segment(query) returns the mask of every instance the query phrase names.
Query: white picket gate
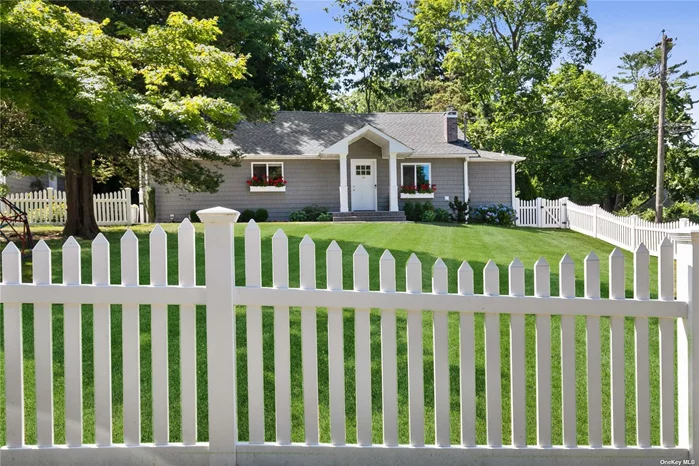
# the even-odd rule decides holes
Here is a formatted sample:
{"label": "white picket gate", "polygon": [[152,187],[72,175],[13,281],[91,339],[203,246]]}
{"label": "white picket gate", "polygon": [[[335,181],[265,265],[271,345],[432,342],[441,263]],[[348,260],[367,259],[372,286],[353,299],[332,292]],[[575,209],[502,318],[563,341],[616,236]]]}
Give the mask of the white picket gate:
{"label": "white picket gate", "polygon": [[[178,285],[167,285],[168,237],[159,225],[150,234],[150,285],[139,285],[139,242],[130,230],[121,238],[121,284],[110,284],[110,243],[101,235],[92,243],[92,284],[81,283],[80,246],[71,238],[63,245],[63,284],[51,283],[51,251],[43,241],[33,249],[33,283],[22,283],[20,251],[11,243],[3,250],[0,292],[4,315],[7,445],[0,450],[4,464],[240,464],[316,465],[325,464],[562,464],[635,464],[694,459],[699,440],[699,345],[699,325],[694,317],[699,292],[699,238],[699,230],[678,236],[677,299],[674,295],[673,247],[667,238],[660,247],[658,282],[659,299],[650,299],[649,252],[640,244],[634,258],[634,299],[625,299],[624,255],[617,249],[610,255],[610,299],[600,299],[600,262],[593,252],[584,260],[584,296],[575,296],[575,264],[566,254],[559,263],[559,297],[551,296],[549,264],[542,258],[534,266],[534,296],[525,296],[525,266],[516,258],[509,266],[509,295],[500,296],[499,267],[490,260],[483,270],[483,294],[475,294],[473,269],[464,261],[458,270],[458,293],[448,293],[446,264],[439,258],[432,266],[432,290],[422,290],[423,265],[414,254],[406,263],[406,291],[396,290],[396,262],[388,250],[380,257],[380,291],[370,290],[368,252],[360,245],[353,253],[353,290],[343,289],[343,252],[335,241],[325,250],[327,289],[316,289],[316,244],[306,235],[299,245],[300,288],[289,288],[289,249],[287,236],[279,229],[271,240],[273,287],[262,287],[261,230],[252,220],[245,229],[245,286],[235,286],[233,228],[239,212],[214,207],[197,213],[205,225],[205,286],[195,286],[195,229],[186,219],[178,229]],[[81,303],[94,305],[94,384],[96,445],[83,445]],[[52,303],[64,303],[66,445],[54,445]],[[22,303],[34,304],[34,359],[36,375],[37,445],[26,445],[23,373]],[[171,443],[168,397],[168,304],[180,305],[181,443]],[[111,304],[122,305],[124,444],[112,443]],[[249,442],[238,442],[236,383],[236,304],[246,308]],[[275,442],[265,442],[263,364],[264,350],[261,306],[274,306]],[[205,304],[208,388],[208,441],[197,442],[197,405],[195,308]],[[290,316],[300,308],[304,443],[292,443]],[[320,444],[317,314],[327,312],[330,444]],[[422,320],[430,312],[433,324],[435,445],[426,445]],[[560,315],[561,355],[563,445],[552,445],[552,316]],[[409,445],[398,445],[397,346],[407,345]],[[659,318],[659,355],[660,377],[659,424],[651,423],[650,391],[649,318]],[[476,411],[474,313],[484,313],[486,411]],[[370,309],[381,309],[381,408],[372,405]],[[626,445],[625,351],[635,351],[636,445]],[[460,412],[451,410],[448,315],[458,313]],[[139,305],[151,305],[152,374],[140,374]],[[588,446],[577,445],[576,374],[587,373]],[[602,443],[602,365],[611,364],[612,444]],[[345,372],[349,367],[355,370],[357,438],[347,445]],[[354,309],[355,365],[346,367],[342,309]],[[526,392],[536,389],[537,445],[526,443]],[[586,366],[576,367],[575,318],[586,319]],[[501,395],[501,364],[511,364],[511,406],[504,406]],[[536,354],[526,354],[525,317],[536,315]],[[510,359],[501,360],[500,319],[510,321]],[[396,308],[407,311],[407,343],[397,340]],[[143,377],[150,378],[152,412],[144,413],[140,404]],[[141,416],[152,417],[154,443],[141,443]],[[611,328],[610,362],[601,360],[601,329]],[[536,358],[536,388],[526,385],[525,357]],[[372,443],[373,412],[380,408],[383,444]],[[476,417],[487,419],[487,445],[476,445]],[[635,344],[625,348],[624,320],[634,318]],[[452,415],[459,416],[460,443],[452,445],[450,427]],[[502,409],[511,410],[511,426],[502,426]],[[651,446],[651,428],[660,430],[660,445]],[[512,445],[503,445],[503,428],[511,429]],[[601,325],[601,317],[610,317],[611,326]],[[679,445],[675,445],[675,427],[679,433]],[[678,378],[675,391],[675,355]]]}
{"label": "white picket gate", "polygon": [[566,198],[549,200],[550,199],[537,198],[533,200],[521,200],[515,197],[515,209],[517,216],[516,226],[533,226],[543,228],[566,228],[565,209]]}
{"label": "white picket gate", "polygon": [[[44,224],[53,225],[61,225],[65,224],[67,212],[66,193],[52,188],[47,188],[41,191],[22,193],[9,193],[6,198],[27,214],[30,225]],[[119,191],[93,195],[94,210],[97,224],[102,226],[119,225],[129,225],[134,224],[131,201],[131,188],[126,188]],[[0,208],[5,212],[9,209],[3,204]]]}

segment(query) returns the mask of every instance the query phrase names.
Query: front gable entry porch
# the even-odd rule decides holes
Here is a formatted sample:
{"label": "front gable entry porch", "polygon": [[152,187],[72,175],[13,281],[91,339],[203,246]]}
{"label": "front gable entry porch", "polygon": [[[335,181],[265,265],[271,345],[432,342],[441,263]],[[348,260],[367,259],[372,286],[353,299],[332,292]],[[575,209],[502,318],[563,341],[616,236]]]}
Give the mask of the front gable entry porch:
{"label": "front gable entry porch", "polygon": [[[379,210],[378,190],[379,178],[377,162],[371,157],[361,156],[356,158],[352,157],[352,162],[347,162],[351,145],[364,138],[379,148],[380,154],[379,160],[388,160],[389,211],[398,211],[398,177],[397,158],[408,158],[413,153],[413,149],[370,125],[366,126],[323,150],[320,156],[338,156],[340,164],[340,212],[350,212],[350,199],[352,203],[352,210]],[[349,189],[351,180],[354,180],[352,194]],[[352,170],[352,174],[348,176],[348,169]],[[372,189],[372,179],[373,181],[373,192],[366,192]],[[372,196],[374,201],[372,206],[371,200]],[[366,160],[365,164],[360,160]]]}

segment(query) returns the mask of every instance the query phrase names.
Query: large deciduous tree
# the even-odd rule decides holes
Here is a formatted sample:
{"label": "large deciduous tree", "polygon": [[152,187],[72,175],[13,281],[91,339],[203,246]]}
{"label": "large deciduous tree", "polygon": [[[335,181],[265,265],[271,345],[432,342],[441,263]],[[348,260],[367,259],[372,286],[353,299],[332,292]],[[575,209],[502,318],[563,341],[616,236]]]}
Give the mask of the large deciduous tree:
{"label": "large deciduous tree", "polygon": [[[149,165],[156,180],[191,190],[215,190],[223,179],[216,166],[239,164],[239,157],[208,151],[187,143],[189,136],[201,133],[218,140],[241,119],[239,107],[227,100],[209,95],[208,91],[244,77],[246,56],[223,51],[212,45],[221,32],[215,18],[198,20],[179,13],[170,13],[163,25],[149,26],[145,32],[122,26],[117,36],[104,33],[109,20],[97,23],[67,9],[35,0],[0,4],[0,40],[2,44],[1,91],[3,104],[16,113],[17,131],[32,127],[43,135],[35,138],[4,138],[1,146],[3,171],[21,158],[43,162],[49,153],[65,172],[68,213],[64,234],[91,238],[98,233],[93,210],[92,194],[93,178],[98,171],[133,170],[137,162]],[[157,150],[141,151],[140,158],[132,148],[144,143]]]}
{"label": "large deciduous tree", "polygon": [[208,1],[176,0],[98,0],[78,2],[71,0],[50,0],[54,3],[63,5],[84,16],[99,22],[109,18],[110,22],[104,29],[105,33],[118,36],[120,23],[138,30],[145,30],[152,25],[164,25],[171,13],[180,12],[190,17],[201,19],[217,18],[221,33],[217,35],[214,45],[224,51],[247,55],[246,79],[234,81],[218,89],[219,94],[237,105],[248,120],[266,118],[277,108],[285,110],[331,110],[337,108],[332,96],[337,86],[337,75],[332,74],[334,67],[325,65],[326,57],[321,35],[309,33],[302,25],[300,16],[291,0],[224,0]]}
{"label": "large deciduous tree", "polygon": [[346,30],[330,38],[342,60],[341,72],[344,76],[343,83],[345,89],[358,95],[358,105],[352,110],[370,112],[375,111],[375,102],[390,93],[401,65],[399,55],[404,48],[405,38],[400,34],[397,22],[402,6],[400,0],[336,0],[335,4],[339,7],[341,12],[334,20],[344,24]]}
{"label": "large deciduous tree", "polygon": [[533,93],[536,84],[545,81],[557,61],[569,62],[581,67],[591,61],[601,42],[595,38],[596,25],[587,12],[586,0],[506,0],[494,2],[489,0],[417,0],[413,22],[419,38],[428,45],[445,43],[449,48],[444,65],[445,71],[459,83],[461,91],[469,103],[469,112],[474,118],[474,124],[469,126],[469,136],[476,144],[497,149],[511,150],[503,144],[507,139],[503,134],[492,130],[491,122],[511,114],[524,115],[531,114],[540,101]]}

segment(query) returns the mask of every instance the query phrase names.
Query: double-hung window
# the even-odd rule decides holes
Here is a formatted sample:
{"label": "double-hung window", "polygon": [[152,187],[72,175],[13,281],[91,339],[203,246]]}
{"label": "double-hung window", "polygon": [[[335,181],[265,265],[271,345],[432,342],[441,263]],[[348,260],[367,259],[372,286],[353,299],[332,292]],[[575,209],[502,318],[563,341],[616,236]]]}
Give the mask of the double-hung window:
{"label": "double-hung window", "polygon": [[251,165],[251,177],[248,183],[252,192],[262,192],[266,191],[271,192],[281,192],[285,191],[284,168],[282,162],[253,162]]}
{"label": "double-hung window", "polygon": [[403,163],[401,166],[401,197],[433,197],[433,187],[431,175],[431,163]]}
{"label": "double-hung window", "polygon": [[283,163],[279,162],[254,162],[251,164],[252,170],[252,176],[260,178],[265,177],[269,179],[274,179],[283,178]]}

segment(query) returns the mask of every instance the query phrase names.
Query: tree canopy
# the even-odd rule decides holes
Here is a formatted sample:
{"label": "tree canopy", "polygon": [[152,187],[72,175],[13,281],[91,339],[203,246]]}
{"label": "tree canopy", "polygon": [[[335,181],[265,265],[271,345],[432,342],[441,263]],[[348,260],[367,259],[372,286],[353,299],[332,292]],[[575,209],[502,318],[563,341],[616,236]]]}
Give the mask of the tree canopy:
{"label": "tree canopy", "polygon": [[150,25],[145,32],[122,26],[118,37],[104,32],[110,21],[93,22],[65,8],[33,0],[3,4],[0,11],[2,52],[2,101],[17,115],[18,131],[36,125],[43,137],[3,139],[3,161],[24,159],[35,160],[37,154],[53,154],[54,163],[65,171],[68,214],[66,233],[93,237],[97,230],[92,209],[92,177],[99,170],[134,170],[133,147],[144,140],[162,149],[158,152],[149,151],[145,163],[151,164],[155,178],[187,188],[216,190],[222,176],[204,163],[232,164],[236,158],[190,147],[183,143],[192,134],[202,133],[220,141],[226,129],[232,129],[242,116],[239,107],[225,98],[207,95],[207,90],[244,77],[247,56],[223,51],[212,45],[221,32],[215,18],[200,20],[178,13],[170,13],[164,25]]}

